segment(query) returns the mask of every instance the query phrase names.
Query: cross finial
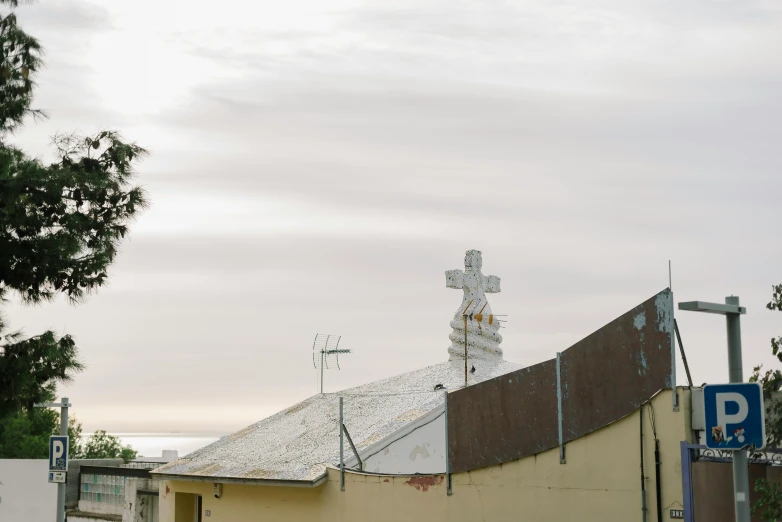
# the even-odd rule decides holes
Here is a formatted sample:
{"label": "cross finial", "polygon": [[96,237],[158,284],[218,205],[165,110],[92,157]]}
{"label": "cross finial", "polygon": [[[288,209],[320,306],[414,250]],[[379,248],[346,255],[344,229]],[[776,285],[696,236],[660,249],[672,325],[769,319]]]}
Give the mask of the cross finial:
{"label": "cross finial", "polygon": [[452,342],[449,352],[452,358],[464,358],[464,348],[465,317],[467,317],[467,347],[468,357],[483,358],[502,357],[502,350],[498,347],[503,337],[498,333],[499,323],[493,315],[485,293],[500,293],[500,278],[492,275],[487,277],[482,274],[482,253],[477,250],[470,250],[465,253],[464,270],[446,270],[446,284],[448,288],[463,289],[464,297],[451,322],[453,330],[449,337]]}

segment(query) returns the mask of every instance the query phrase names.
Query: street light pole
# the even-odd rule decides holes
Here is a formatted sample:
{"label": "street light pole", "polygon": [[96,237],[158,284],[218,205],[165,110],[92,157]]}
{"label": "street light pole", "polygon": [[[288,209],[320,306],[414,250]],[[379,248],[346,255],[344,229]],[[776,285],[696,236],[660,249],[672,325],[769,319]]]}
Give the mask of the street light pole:
{"label": "street light pole", "polygon": [[[735,514],[737,522],[750,522],[750,514],[748,466],[748,452],[744,450],[733,451],[732,466],[735,497]],[[726,313],[728,349],[729,383],[735,383],[744,382],[740,322],[740,313]],[[735,296],[725,297],[725,303],[739,307],[739,297]]]}
{"label": "street light pole", "polygon": [[[61,407],[60,424],[60,435],[64,436],[68,436],[68,410],[71,405],[68,401],[68,397],[62,397],[60,403],[52,403],[34,404],[35,407]],[[64,522],[65,518],[65,509],[66,483],[58,483],[57,510],[56,522]],[[66,481],[67,479],[67,469],[66,471]]]}
{"label": "street light pole", "polygon": [[[65,518],[65,507],[66,487],[66,483],[58,483],[57,521],[58,522],[64,522]],[[64,397],[61,400],[60,435],[64,436],[68,436],[68,413],[69,407],[68,398]],[[66,471],[66,481],[67,479],[67,469]]]}
{"label": "street light pole", "polygon": [[[727,313],[726,315],[728,346],[729,382],[732,383],[744,382],[743,371],[741,336],[740,317],[740,313]],[[739,304],[739,297],[735,296],[725,297],[725,303],[738,306]]]}
{"label": "street light pole", "polygon": [[[679,310],[695,311],[725,315],[727,328],[729,383],[744,383],[741,339],[740,316],[746,313],[746,308],[740,306],[738,296],[730,296],[725,298],[725,304],[709,303],[699,301],[680,303]],[[734,495],[735,517],[736,522],[750,522],[749,482],[748,473],[748,454],[746,450],[733,450],[732,466],[734,487]]]}

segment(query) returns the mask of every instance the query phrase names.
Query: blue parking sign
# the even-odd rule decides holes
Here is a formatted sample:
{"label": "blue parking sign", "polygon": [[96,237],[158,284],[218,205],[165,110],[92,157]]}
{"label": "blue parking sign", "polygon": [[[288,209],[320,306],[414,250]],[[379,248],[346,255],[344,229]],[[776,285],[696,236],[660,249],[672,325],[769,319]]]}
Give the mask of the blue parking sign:
{"label": "blue parking sign", "polygon": [[49,472],[63,472],[67,471],[68,465],[68,448],[69,436],[51,436],[49,443]]}
{"label": "blue parking sign", "polygon": [[765,411],[762,388],[759,383],[733,383],[735,384],[710,385],[704,386],[704,409],[706,433],[706,447],[716,449],[735,450],[753,446],[757,449],[763,448],[766,442],[765,423]]}

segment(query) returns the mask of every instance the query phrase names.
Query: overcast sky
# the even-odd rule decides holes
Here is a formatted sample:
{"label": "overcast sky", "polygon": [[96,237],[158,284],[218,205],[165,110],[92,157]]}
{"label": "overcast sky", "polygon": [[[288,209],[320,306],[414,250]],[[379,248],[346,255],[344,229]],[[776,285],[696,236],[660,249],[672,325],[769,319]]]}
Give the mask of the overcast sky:
{"label": "overcast sky", "polygon": [[[674,299],[722,301],[726,295],[737,294],[749,312],[742,320],[746,377],[756,363],[773,364],[768,339],[782,333],[782,314],[765,310],[774,283],[782,283],[782,95],[782,8],[777,0],[698,1],[551,1],[403,1],[299,0],[246,2],[41,0],[18,9],[19,22],[45,45],[47,67],[40,75],[35,106],[51,113],[49,121],[28,124],[14,139],[26,151],[50,160],[49,137],[57,131],[116,129],[151,152],[138,171],[153,206],[136,222],[111,271],[109,285],[77,307],[59,303],[7,309],[9,324],[32,335],[46,328],[74,335],[88,369],[64,390],[86,430],[231,432],[317,392],[310,350],[315,333],[337,333],[354,353],[343,359],[343,370],[326,375],[327,392],[446,360],[450,319],[462,295],[445,287],[444,270],[462,267],[465,249],[483,250],[484,273],[502,277],[502,293],[492,296],[493,311],[509,315],[502,346],[506,359],[527,365],[546,360],[669,285],[667,262],[672,259]],[[719,316],[679,312],[678,319],[695,383],[727,381],[725,324]]]}

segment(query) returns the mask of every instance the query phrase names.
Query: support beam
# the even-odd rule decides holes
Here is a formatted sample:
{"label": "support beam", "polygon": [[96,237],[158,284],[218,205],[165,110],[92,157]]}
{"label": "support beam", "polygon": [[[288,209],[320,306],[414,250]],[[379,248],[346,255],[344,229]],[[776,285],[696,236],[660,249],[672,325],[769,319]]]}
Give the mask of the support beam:
{"label": "support beam", "polygon": [[343,423],[342,428],[352,450],[358,462],[358,467],[359,471],[363,471],[363,463],[358,452],[346,427]]}
{"label": "support beam", "polygon": [[690,371],[683,346],[681,339],[680,333],[676,319],[674,319],[674,327],[676,336],[679,346],[682,359],[685,369],[688,381],[688,385],[692,388],[694,386]]}

